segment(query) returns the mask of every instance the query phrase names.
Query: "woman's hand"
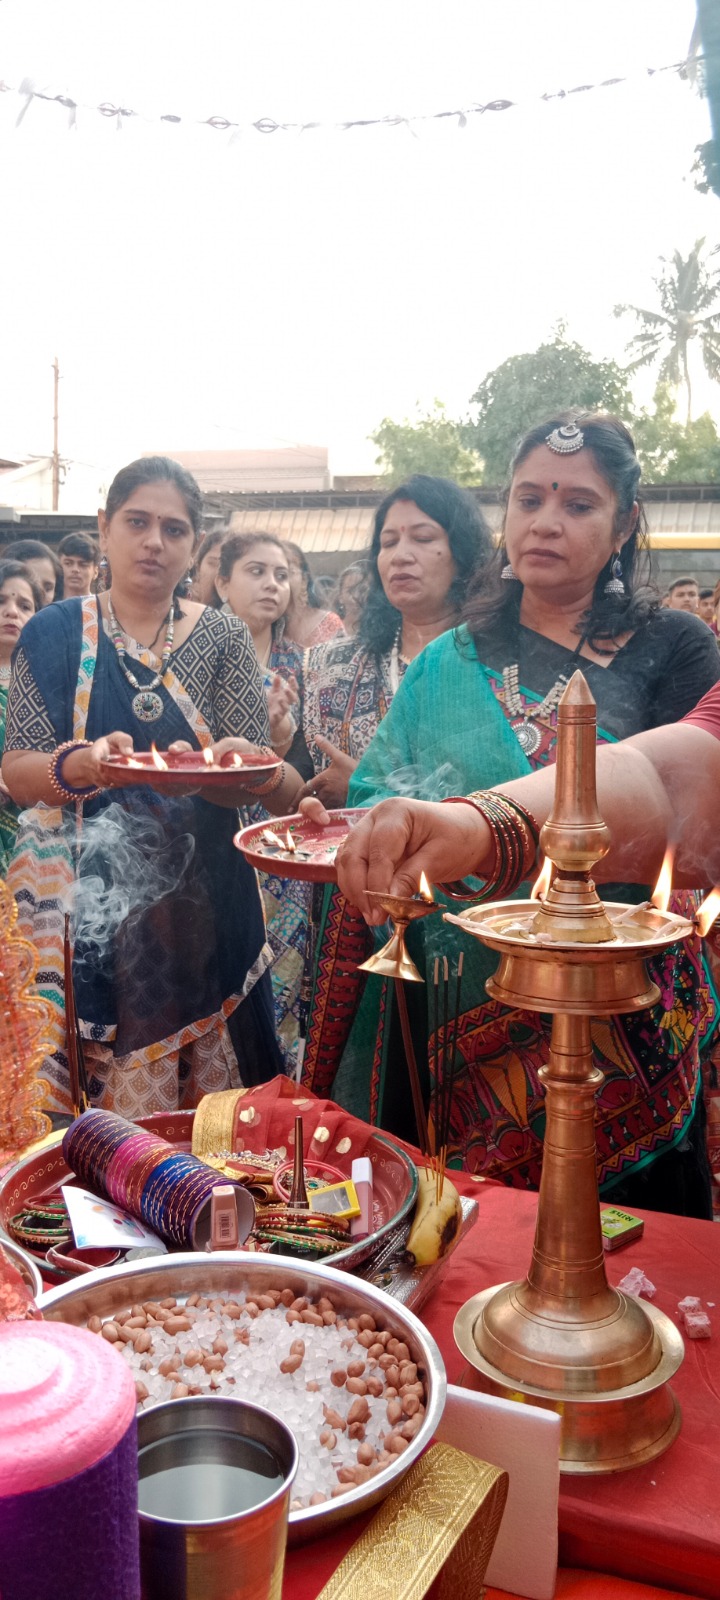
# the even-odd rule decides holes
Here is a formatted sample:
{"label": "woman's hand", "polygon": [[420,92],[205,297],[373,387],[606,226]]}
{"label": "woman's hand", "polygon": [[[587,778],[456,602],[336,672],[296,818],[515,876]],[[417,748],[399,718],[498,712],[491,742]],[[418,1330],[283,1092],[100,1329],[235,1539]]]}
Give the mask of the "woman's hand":
{"label": "woman's hand", "polygon": [[[364,898],[366,891],[381,891],[407,896],[417,892],[421,871],[425,873],[431,885],[456,880],[470,874],[483,875],[483,866],[490,867],[495,853],[490,829],[474,806],[463,803],[431,803],[397,798],[383,801],[368,811],[367,815],[352,828],[336,857],[339,888],[348,900],[360,908],[370,924],[379,924],[385,920],[384,912],[367,910]],[[313,812],[313,820],[322,822],[323,817]]]}
{"label": "woman's hand", "polygon": [[327,808],[341,807],[346,804],[350,779],[358,763],[354,758],[346,755],[328,740],[321,736],[315,736],[314,741],[323,754],[329,757],[329,765],[316,775],[305,786],[302,792],[303,797],[317,796]]}
{"label": "woman's hand", "polygon": [[291,709],[299,704],[299,692],[297,682],[293,674],[286,681],[280,674],[276,674],[271,685],[266,694],[270,727],[271,744],[278,754],[285,754],[291,743],[296,731],[296,725]]}
{"label": "woman's hand", "polygon": [[101,768],[103,762],[114,754],[132,755],[134,747],[131,736],[121,731],[116,731],[100,738],[90,745],[71,752],[65,759],[62,765],[62,778],[71,789],[105,788],[106,784]]}

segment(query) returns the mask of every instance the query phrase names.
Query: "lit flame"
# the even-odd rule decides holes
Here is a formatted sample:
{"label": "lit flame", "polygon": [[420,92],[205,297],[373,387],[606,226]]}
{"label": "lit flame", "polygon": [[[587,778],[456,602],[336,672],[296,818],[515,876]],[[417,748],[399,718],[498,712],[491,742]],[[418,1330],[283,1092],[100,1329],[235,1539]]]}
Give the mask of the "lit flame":
{"label": "lit flame", "polygon": [[651,904],[663,913],[668,910],[672,886],[672,875],[675,850],[673,845],[669,844],[666,850],[659,876],[651,898]]}
{"label": "lit flame", "polygon": [[290,853],[295,853],[297,848],[291,832],[288,830],[285,835],[285,849]]}
{"label": "lit flame", "polygon": [[434,903],[434,896],[425,873],[421,872],[418,890],[418,896],[422,899],[429,903]]}
{"label": "lit flame", "polygon": [[153,763],[157,770],[164,771],[169,771],[168,764],[158,752],[153,741],[151,748],[151,755]]}
{"label": "lit flame", "polygon": [[549,857],[545,857],[543,863],[540,873],[531,890],[530,898],[533,900],[544,899],[550,887],[552,879],[553,863]]}
{"label": "lit flame", "polygon": [[720,912],[720,887],[715,887],[706,897],[702,903],[696,915],[695,921],[699,931],[703,938],[707,935]]}
{"label": "lit flame", "polygon": [[239,768],[243,766],[243,759],[239,752],[233,751],[231,756],[230,765],[235,768]]}
{"label": "lit flame", "polygon": [[130,768],[142,770],[143,766],[141,762],[137,760],[132,757],[128,757],[126,765]]}
{"label": "lit flame", "polygon": [[214,755],[211,748],[208,747],[203,749],[202,753],[204,762],[209,766],[214,765]]}

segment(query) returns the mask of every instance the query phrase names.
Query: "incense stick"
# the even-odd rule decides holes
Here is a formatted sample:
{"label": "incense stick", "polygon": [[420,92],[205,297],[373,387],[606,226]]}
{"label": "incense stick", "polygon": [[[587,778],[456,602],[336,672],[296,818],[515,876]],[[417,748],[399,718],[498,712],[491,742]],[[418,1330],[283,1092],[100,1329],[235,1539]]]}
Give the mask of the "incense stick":
{"label": "incense stick", "polygon": [[76,1117],[88,1109],[90,1102],[82,1039],[75,1001],[73,970],[73,954],[70,936],[70,916],[65,912],[64,921],[64,978],[66,1034],[66,1051],[68,1059],[71,1099],[74,1113]]}
{"label": "incense stick", "polygon": [[450,1128],[455,1080],[455,1059],[460,1009],[463,956],[461,951],[455,978],[454,1004],[451,1013],[449,1006],[449,971],[447,958],[443,957],[442,1039],[440,1027],[439,959],[435,959],[433,990],[433,1076],[432,1093],[434,1133],[433,1146],[433,1169],[435,1173],[437,1202],[442,1197],[450,1136]]}
{"label": "incense stick", "polygon": [[427,1119],[424,1106],[422,1091],[413,1044],[403,979],[398,978],[393,979],[410,1082],[414,1113],[416,1122],[419,1146],[424,1156],[430,1157],[430,1146]]}

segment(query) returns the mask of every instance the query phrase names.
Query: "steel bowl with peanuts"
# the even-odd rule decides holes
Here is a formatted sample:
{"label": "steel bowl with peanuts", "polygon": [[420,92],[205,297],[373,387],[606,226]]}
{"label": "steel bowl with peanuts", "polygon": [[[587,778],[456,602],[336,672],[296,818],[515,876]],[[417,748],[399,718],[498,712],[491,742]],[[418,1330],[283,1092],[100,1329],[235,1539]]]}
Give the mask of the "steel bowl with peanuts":
{"label": "steel bowl with peanuts", "polygon": [[407,1346],[408,1358],[423,1381],[425,1410],[419,1428],[390,1463],[364,1482],[348,1485],[347,1492],[321,1503],[290,1511],[289,1536],[291,1543],[300,1543],[320,1536],[347,1519],[380,1502],[402,1478],[433,1437],[445,1404],[446,1378],[442,1358],[436,1344],[417,1317],[381,1291],[331,1267],[315,1264],[304,1265],[288,1257],[259,1256],[245,1252],[217,1252],[210,1254],[185,1254],[138,1262],[131,1267],[97,1271],[76,1282],[47,1292],[38,1303],[45,1318],[85,1326],[92,1319],[109,1319],[133,1306],[175,1298],[180,1301],[194,1295],[232,1296],[247,1292],[253,1297],[291,1289],[297,1297],[330,1298],[340,1314],[351,1317],[369,1316],[383,1333]]}

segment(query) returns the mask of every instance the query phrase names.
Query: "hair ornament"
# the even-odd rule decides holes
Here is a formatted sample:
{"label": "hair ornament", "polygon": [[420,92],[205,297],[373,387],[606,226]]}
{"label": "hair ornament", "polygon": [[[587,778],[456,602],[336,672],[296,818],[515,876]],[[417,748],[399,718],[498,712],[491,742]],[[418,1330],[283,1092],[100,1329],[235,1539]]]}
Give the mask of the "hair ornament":
{"label": "hair ornament", "polygon": [[553,429],[544,442],[555,453],[562,454],[573,453],[581,449],[584,444],[584,435],[580,428],[574,423],[569,423]]}

